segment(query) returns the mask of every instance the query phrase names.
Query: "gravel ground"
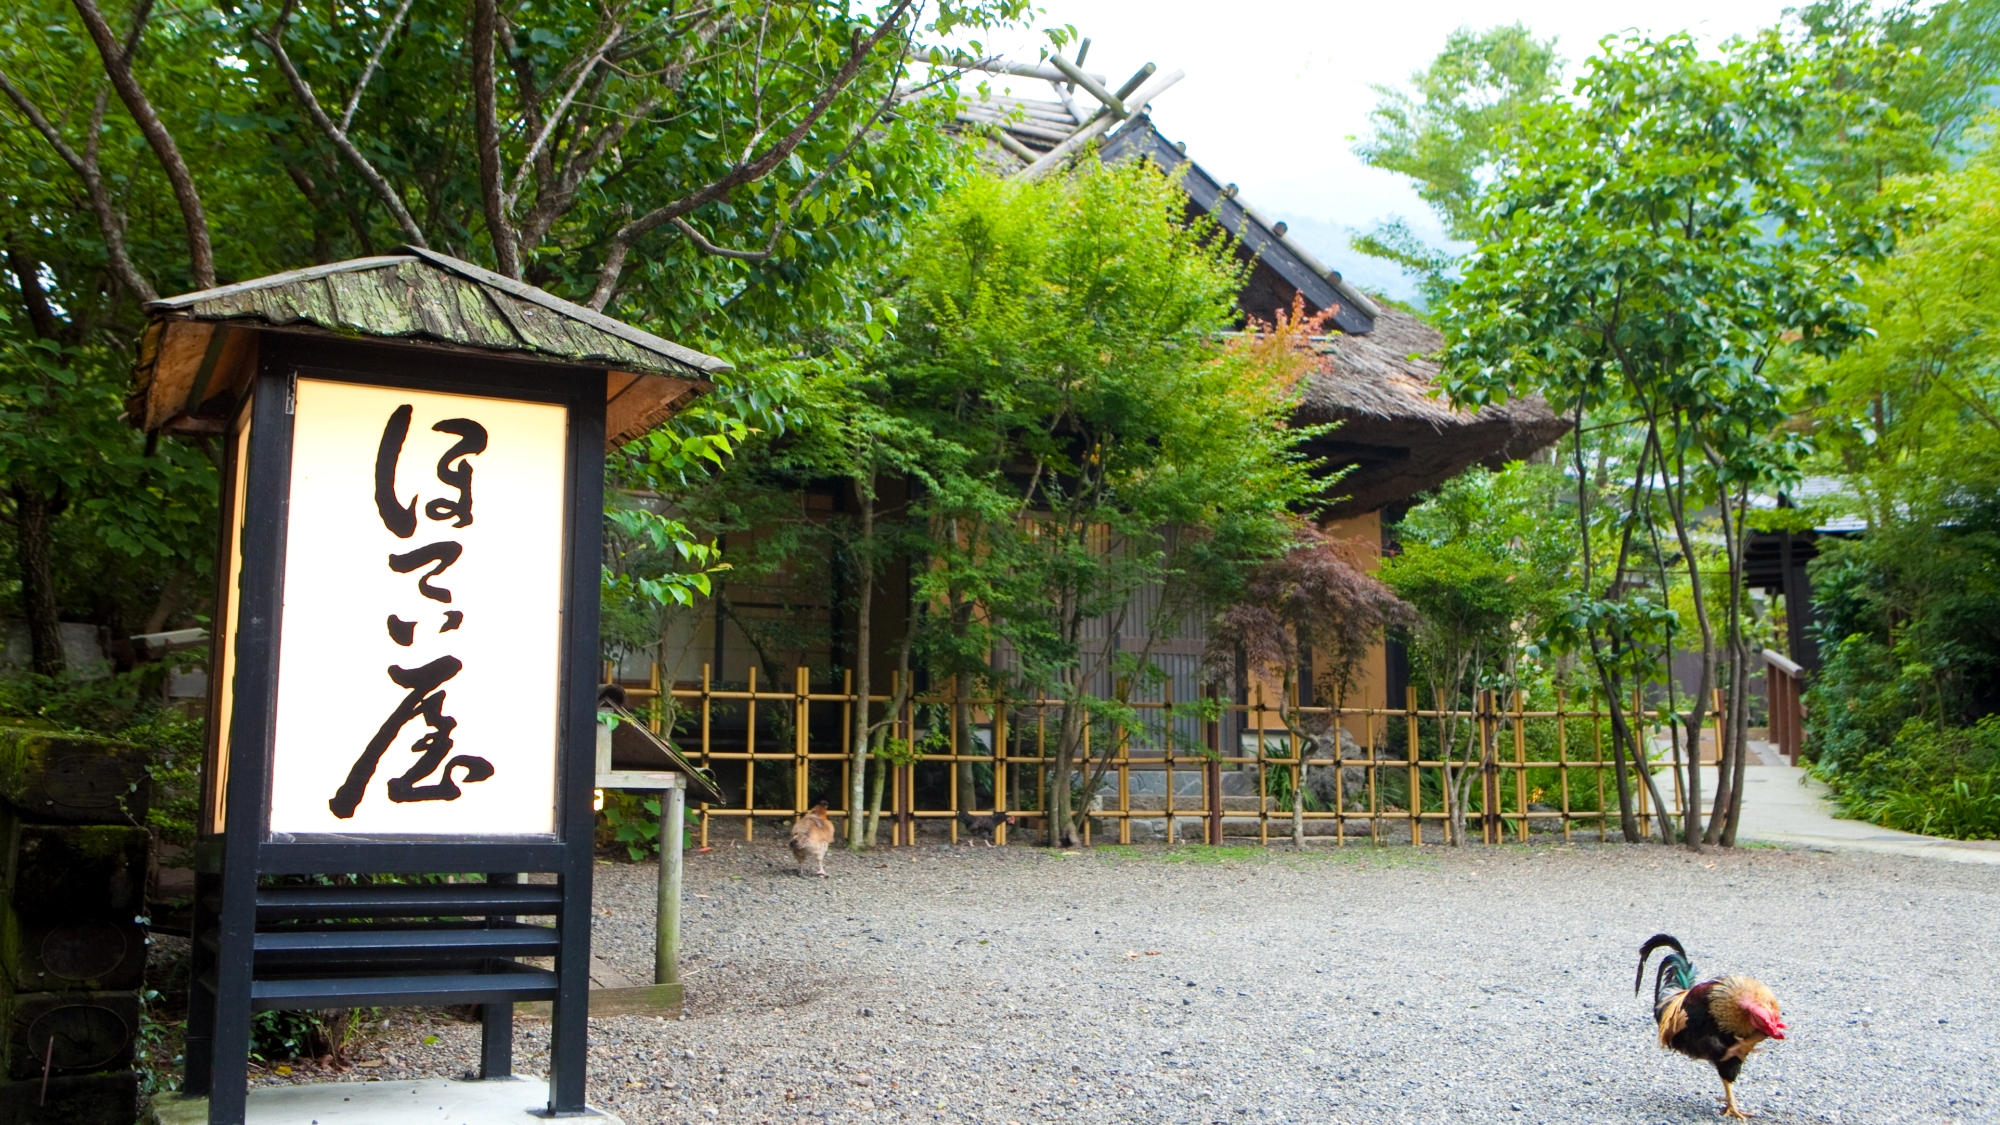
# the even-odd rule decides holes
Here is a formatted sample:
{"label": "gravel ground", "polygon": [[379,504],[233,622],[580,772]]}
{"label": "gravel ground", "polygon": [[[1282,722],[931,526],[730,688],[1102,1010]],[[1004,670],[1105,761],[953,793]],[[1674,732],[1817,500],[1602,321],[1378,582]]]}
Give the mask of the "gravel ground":
{"label": "gravel ground", "polygon": [[[1737,1088],[1744,1104],[1770,1122],[2000,1122],[2000,869],[1919,860],[1759,848],[1727,853],[1581,845],[1467,850],[1096,849],[1066,856],[1029,848],[926,847],[827,860],[832,879],[797,879],[777,845],[725,845],[688,859],[685,1020],[625,1017],[593,1021],[592,1100],[635,1125],[708,1121],[1187,1122],[1714,1122],[1720,1094],[1712,1069],[1657,1049],[1646,1004],[1630,994],[1637,945],[1658,929],[1679,935],[1704,973],[1750,972],[1782,1000],[1792,1036],[1757,1053]],[[378,1066],[346,1075],[461,1074],[476,1054],[477,1028],[430,1014],[374,1029],[363,1050]],[[598,867],[599,953],[636,979],[649,979],[654,868],[607,863]],[[523,1070],[540,1070],[547,1025],[521,1021],[516,1052]]]}

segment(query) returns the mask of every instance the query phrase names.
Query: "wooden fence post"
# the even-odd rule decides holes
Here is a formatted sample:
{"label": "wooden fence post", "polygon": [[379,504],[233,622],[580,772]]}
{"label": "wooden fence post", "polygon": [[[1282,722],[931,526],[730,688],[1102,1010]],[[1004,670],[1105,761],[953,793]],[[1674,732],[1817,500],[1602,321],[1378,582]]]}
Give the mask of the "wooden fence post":
{"label": "wooden fence post", "polygon": [[[702,667],[702,676],[700,693],[701,765],[703,769],[711,769],[711,682],[712,670],[710,664],[704,663]],[[699,835],[700,847],[706,850],[709,846],[709,835],[710,817],[708,813],[709,803],[702,802]]]}
{"label": "wooden fence post", "polygon": [[1221,766],[1220,759],[1228,709],[1224,706],[1219,708],[1216,721],[1205,724],[1205,741],[1209,741],[1211,753],[1205,766],[1205,800],[1207,808],[1207,842],[1214,847],[1223,844],[1223,819],[1224,809],[1221,791]]}
{"label": "wooden fence post", "polygon": [[1408,762],[1408,793],[1406,802],[1412,846],[1421,846],[1421,813],[1422,803],[1419,718],[1415,685],[1406,685],[1406,747]]}
{"label": "wooden fence post", "polygon": [[996,845],[1005,845],[1007,841],[1007,825],[1005,821],[1010,803],[1008,797],[1008,760],[1007,701],[1003,692],[996,691],[991,718],[993,770],[993,809],[995,818],[994,841]]}

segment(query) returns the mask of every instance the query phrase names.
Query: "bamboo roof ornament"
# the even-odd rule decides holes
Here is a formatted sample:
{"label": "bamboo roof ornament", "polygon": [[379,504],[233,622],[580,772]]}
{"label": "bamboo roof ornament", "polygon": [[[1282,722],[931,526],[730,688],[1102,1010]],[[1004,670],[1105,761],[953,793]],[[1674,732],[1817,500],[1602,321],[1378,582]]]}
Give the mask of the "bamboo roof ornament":
{"label": "bamboo roof ornament", "polygon": [[710,377],[731,370],[727,362],[671,342],[534,287],[431,250],[406,246],[390,254],[326,264],[151,302],[125,418],[149,434],[220,434],[255,373],[258,335],[267,332],[381,339],[465,353],[511,354],[607,370],[607,448],[638,438],[713,386]]}

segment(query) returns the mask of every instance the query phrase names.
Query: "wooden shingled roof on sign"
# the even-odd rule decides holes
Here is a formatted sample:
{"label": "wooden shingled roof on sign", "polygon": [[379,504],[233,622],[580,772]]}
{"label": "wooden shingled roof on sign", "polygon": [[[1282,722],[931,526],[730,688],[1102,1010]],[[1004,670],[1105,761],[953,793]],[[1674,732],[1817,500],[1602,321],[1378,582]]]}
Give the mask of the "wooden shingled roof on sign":
{"label": "wooden shingled roof on sign", "polygon": [[258,331],[318,332],[485,352],[607,370],[607,437],[612,447],[644,434],[712,386],[707,377],[730,370],[728,364],[509,278],[433,251],[408,246],[392,254],[328,264],[151,302],[127,413],[146,432],[214,433],[249,382]]}

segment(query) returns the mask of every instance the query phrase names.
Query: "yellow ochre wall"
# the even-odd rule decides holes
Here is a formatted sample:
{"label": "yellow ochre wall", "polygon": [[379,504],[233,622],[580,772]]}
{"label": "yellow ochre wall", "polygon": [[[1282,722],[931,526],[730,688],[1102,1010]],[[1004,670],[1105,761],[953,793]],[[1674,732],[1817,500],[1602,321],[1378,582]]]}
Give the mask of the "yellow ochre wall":
{"label": "yellow ochre wall", "polygon": [[[1379,511],[1327,522],[1321,526],[1330,536],[1353,542],[1357,549],[1356,553],[1371,573],[1379,569],[1381,560],[1381,521]],[[1387,708],[1387,665],[1385,647],[1378,642],[1364,659],[1354,687],[1345,699],[1346,706],[1358,708]],[[1251,699],[1255,700],[1260,689],[1266,702],[1275,707],[1281,681],[1253,672],[1250,685]],[[1353,717],[1342,723],[1359,744],[1366,745],[1369,739],[1365,717]],[[1324,682],[1325,668],[1322,658],[1315,653],[1314,666],[1315,685]],[[1378,720],[1375,724],[1378,738],[1383,724]]]}

